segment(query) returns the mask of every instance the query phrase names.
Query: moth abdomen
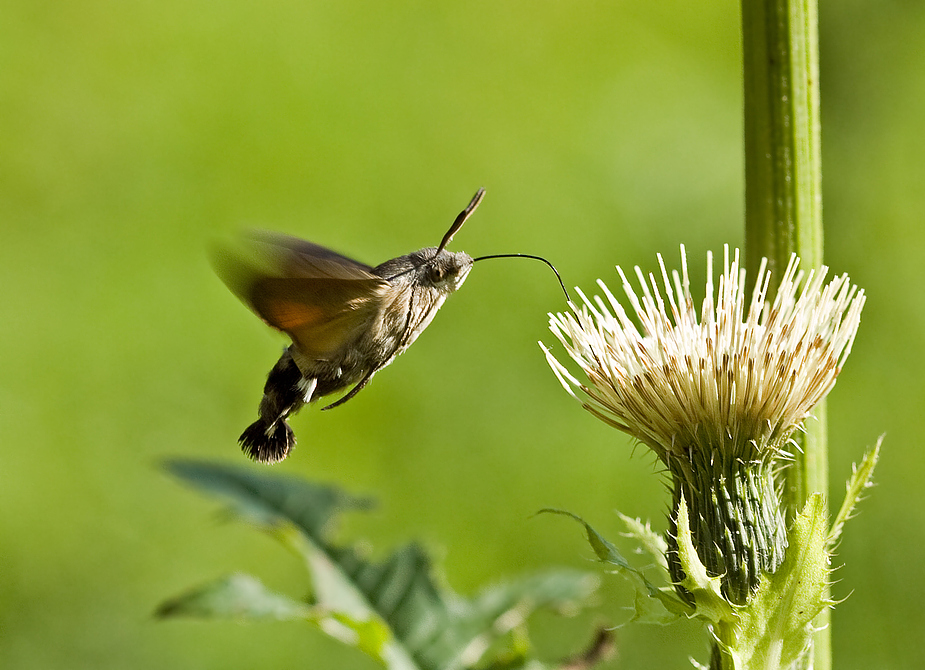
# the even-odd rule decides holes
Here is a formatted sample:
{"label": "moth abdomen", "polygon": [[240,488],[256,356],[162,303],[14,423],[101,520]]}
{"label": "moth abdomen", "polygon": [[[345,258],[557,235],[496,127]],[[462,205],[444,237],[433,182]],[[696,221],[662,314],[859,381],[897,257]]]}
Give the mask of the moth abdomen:
{"label": "moth abdomen", "polygon": [[285,459],[293,449],[296,441],[293,431],[286,421],[288,415],[299,409],[307,401],[301,372],[287,349],[268,374],[258,412],[259,418],[242,433],[239,439],[243,452],[254,460],[264,463],[274,463]]}
{"label": "moth abdomen", "polygon": [[296,442],[294,432],[285,420],[281,418],[270,425],[261,417],[245,429],[239,439],[243,452],[254,461],[268,464],[280,462],[288,456],[294,447]]}

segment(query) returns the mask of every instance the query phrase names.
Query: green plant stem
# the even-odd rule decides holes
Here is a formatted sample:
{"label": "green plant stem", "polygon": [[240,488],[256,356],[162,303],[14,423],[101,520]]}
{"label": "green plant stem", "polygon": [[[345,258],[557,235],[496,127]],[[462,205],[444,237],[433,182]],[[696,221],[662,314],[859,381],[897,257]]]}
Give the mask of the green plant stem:
{"label": "green plant stem", "polygon": [[[823,242],[821,208],[821,166],[820,151],[817,0],[742,0],[746,207],[746,263],[753,278],[761,258],[766,256],[775,278],[779,278],[792,253],[799,254],[805,269],[822,265]],[[821,405],[814,411],[818,420],[807,422],[805,435],[799,440],[802,451],[785,473],[784,504],[791,511],[800,509],[809,495],[817,490],[826,495],[828,474],[826,440],[825,407]],[[814,621],[819,631],[814,638],[814,670],[829,670],[831,664],[829,615],[827,609]]]}
{"label": "green plant stem", "polygon": [[757,269],[761,257],[768,257],[770,270],[779,277],[793,253],[797,253],[806,265],[816,267],[822,264],[821,187],[816,3],[812,0],[742,0],[744,79],[746,206],[746,254],[748,267]]}

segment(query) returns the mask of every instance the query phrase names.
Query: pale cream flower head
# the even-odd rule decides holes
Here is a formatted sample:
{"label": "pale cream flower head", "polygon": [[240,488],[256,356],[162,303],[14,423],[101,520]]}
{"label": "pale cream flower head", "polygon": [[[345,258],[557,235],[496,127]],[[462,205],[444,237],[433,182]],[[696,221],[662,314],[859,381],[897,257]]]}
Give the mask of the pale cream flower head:
{"label": "pale cream flower head", "polygon": [[688,462],[696,452],[711,460],[716,453],[742,460],[762,460],[781,453],[793,432],[832,388],[854,341],[865,296],[844,274],[825,284],[826,268],[804,274],[795,255],[791,258],[772,303],[767,301],[770,276],[763,261],[749,299],[737,249],[730,260],[728,245],[724,253],[724,269],[714,298],[712,254],[708,253],[706,292],[699,317],[691,295],[685,250],[681,245],[681,272],[668,272],[660,254],[662,288],[652,273],[647,280],[639,268],[635,268],[641,292],[637,294],[620,267],[616,267],[637,325],[601,280],[597,281],[608,302],[596,296],[592,300],[579,290],[584,305],[570,313],[550,315],[550,328],[591,382],[582,384],[544,347],[548,361],[564,388],[595,416],[646,444],[667,464],[676,456]]}

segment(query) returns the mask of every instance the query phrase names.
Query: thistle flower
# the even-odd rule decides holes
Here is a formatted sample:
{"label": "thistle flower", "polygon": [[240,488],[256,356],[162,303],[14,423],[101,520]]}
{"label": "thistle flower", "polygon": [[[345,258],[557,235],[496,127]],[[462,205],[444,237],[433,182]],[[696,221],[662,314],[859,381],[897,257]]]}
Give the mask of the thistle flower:
{"label": "thistle flower", "polygon": [[[864,296],[844,274],[825,283],[827,268],[804,274],[795,255],[790,260],[771,303],[769,299],[770,275],[763,261],[750,297],[737,249],[731,259],[727,246],[717,292],[713,286],[713,257],[708,252],[706,294],[699,315],[691,293],[685,251],[681,246],[681,272],[668,272],[659,254],[662,290],[654,274],[646,278],[637,266],[638,294],[621,268],[617,267],[635,322],[602,281],[597,282],[608,301],[579,292],[584,304],[570,313],[550,315],[550,328],[590,381],[584,385],[545,348],[547,360],[565,389],[595,416],[649,446],[673,476],[675,511],[683,496],[691,510],[692,535],[699,541],[698,554],[713,575],[724,575],[724,593],[735,602],[743,602],[761,572],[773,572],[783,559],[787,536],[775,483],[776,467],[786,459],[792,434],[832,388],[848,355],[858,327]],[[680,582],[680,567],[668,557],[673,577]]]}

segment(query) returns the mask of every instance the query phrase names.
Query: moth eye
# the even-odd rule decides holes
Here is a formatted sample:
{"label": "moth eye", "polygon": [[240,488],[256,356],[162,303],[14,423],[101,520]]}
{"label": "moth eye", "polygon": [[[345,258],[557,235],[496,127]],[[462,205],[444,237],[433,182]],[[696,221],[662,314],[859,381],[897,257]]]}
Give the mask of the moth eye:
{"label": "moth eye", "polygon": [[446,272],[444,268],[435,265],[431,267],[430,274],[430,280],[434,283],[438,283],[444,280],[446,276]]}

